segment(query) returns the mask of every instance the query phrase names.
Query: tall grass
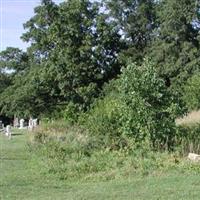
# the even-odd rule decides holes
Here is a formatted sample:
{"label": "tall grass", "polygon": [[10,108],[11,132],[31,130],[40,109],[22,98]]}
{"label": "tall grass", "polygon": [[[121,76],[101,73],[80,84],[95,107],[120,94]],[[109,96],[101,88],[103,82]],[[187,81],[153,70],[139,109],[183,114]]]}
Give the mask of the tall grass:
{"label": "tall grass", "polygon": [[198,123],[200,123],[200,110],[198,111],[193,111],[189,113],[185,116],[181,118],[179,118],[176,120],[176,124],[179,125],[190,125],[188,126],[194,125]]}

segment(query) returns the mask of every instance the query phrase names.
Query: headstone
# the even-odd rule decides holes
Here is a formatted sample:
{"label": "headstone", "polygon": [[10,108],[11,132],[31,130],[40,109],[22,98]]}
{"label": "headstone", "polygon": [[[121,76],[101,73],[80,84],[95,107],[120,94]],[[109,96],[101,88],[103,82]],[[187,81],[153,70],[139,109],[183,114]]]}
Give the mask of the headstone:
{"label": "headstone", "polygon": [[24,119],[20,119],[20,125],[19,129],[23,129],[24,127]]}
{"label": "headstone", "polygon": [[33,128],[37,127],[38,123],[38,119],[36,118],[37,119],[33,119]]}
{"label": "headstone", "polygon": [[6,136],[10,137],[8,138],[11,139],[11,127],[12,126],[8,125],[6,127]]}
{"label": "headstone", "polygon": [[28,129],[30,129],[32,131],[34,127],[33,124],[34,126],[33,121],[33,119],[31,118],[30,117],[28,125]]}
{"label": "headstone", "polygon": [[14,118],[14,123],[13,124],[15,128],[19,127],[19,119],[18,118]]}
{"label": "headstone", "polygon": [[188,159],[194,162],[199,162],[200,160],[200,155],[193,153],[189,153],[188,155]]}

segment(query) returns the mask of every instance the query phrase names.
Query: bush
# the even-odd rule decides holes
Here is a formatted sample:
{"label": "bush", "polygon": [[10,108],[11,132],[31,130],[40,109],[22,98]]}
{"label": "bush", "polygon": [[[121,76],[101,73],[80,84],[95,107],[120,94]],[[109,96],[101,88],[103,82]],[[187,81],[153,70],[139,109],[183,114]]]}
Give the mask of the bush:
{"label": "bush", "polygon": [[200,74],[195,74],[197,75],[191,76],[193,77],[188,80],[186,85],[184,89],[184,93],[183,98],[186,104],[190,111],[191,110],[195,110],[200,108]]}
{"label": "bush", "polygon": [[82,116],[80,120],[86,129],[89,131],[90,135],[95,137],[96,139],[97,145],[103,147],[109,147],[110,149],[114,149],[119,148],[123,145],[123,141],[124,141],[121,135],[120,128],[119,116],[120,114],[119,108],[121,104],[121,103],[118,97],[115,98],[115,97],[111,95],[108,95],[104,97],[104,98],[97,101],[96,102],[93,107],[89,112]]}
{"label": "bush", "polygon": [[66,107],[63,112],[63,118],[68,122],[72,124],[76,123],[81,112],[78,105],[77,104],[73,104],[71,101]]}
{"label": "bush", "polygon": [[159,77],[153,64],[149,61],[145,60],[141,67],[134,64],[130,64],[127,68],[123,69],[122,74],[120,78],[120,82],[119,89],[121,93],[120,98],[123,103],[120,107],[120,117],[121,131],[125,134],[133,137],[136,142],[140,143],[143,141],[147,141],[151,147],[158,149],[168,149],[172,147],[174,143],[174,137],[176,133],[175,119],[177,115],[180,111],[178,104],[174,96],[170,93],[165,85],[164,80]]}

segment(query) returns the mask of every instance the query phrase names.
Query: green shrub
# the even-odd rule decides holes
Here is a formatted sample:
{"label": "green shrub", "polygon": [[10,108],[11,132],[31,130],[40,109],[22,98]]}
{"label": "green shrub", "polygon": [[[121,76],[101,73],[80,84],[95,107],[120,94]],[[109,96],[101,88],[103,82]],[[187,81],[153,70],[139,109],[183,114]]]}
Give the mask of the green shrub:
{"label": "green shrub", "polygon": [[131,64],[124,69],[120,78],[119,90],[121,93],[120,97],[122,104],[120,107],[120,115],[119,119],[121,126],[121,131],[125,134],[133,137],[136,142],[140,143],[143,141],[147,141],[151,147],[155,148],[168,149],[173,146],[175,133],[176,134],[175,119],[180,110],[179,106],[174,96],[170,93],[165,85],[164,80],[159,77],[155,67],[150,61],[146,60],[140,67],[135,64]]}
{"label": "green shrub", "polygon": [[183,98],[186,104],[190,111],[191,110],[195,110],[200,108],[200,74],[197,74],[195,75],[187,81],[187,83],[184,89],[184,93]]}
{"label": "green shrub", "polygon": [[146,175],[154,173],[159,173],[167,170],[173,168],[178,168],[181,161],[181,159],[174,154],[154,152],[149,150],[148,148],[132,149],[132,151],[124,149],[117,150],[103,149],[90,149],[88,145],[89,144],[88,139],[84,138],[80,139],[80,135],[74,133],[67,137],[65,141],[48,140],[46,143],[38,146],[37,151],[34,148],[35,155],[34,157],[38,159],[37,163],[40,165],[43,173],[51,174],[55,175],[61,179],[74,180],[107,180],[114,179],[122,177],[127,177],[139,175]]}
{"label": "green shrub", "polygon": [[98,100],[90,111],[86,114],[81,117],[83,118],[79,120],[84,124],[84,127],[89,131],[90,135],[94,136],[96,139],[97,144],[102,147],[109,147],[112,149],[119,148],[121,144],[122,146],[123,139],[121,135],[120,129],[119,114],[120,116],[119,109],[119,108],[121,104],[120,99],[111,95],[107,95],[102,99]]}
{"label": "green shrub", "polygon": [[67,121],[72,124],[76,123],[80,114],[81,111],[80,110],[78,105],[77,104],[73,104],[71,101],[66,107],[63,112],[63,118]]}

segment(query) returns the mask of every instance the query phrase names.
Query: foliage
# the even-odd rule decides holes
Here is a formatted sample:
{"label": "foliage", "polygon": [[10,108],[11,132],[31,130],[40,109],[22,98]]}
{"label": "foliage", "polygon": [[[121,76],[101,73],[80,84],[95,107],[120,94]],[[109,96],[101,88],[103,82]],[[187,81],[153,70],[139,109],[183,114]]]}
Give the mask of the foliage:
{"label": "foliage", "polygon": [[170,170],[180,171],[186,173],[199,173],[199,166],[188,162],[181,156],[186,155],[188,149],[183,149],[183,144],[185,147],[189,147],[186,138],[190,139],[190,143],[196,134],[189,135],[191,134],[185,135],[186,131],[180,132],[183,136],[180,135],[183,140],[176,140],[178,147],[176,152],[171,153],[165,152],[152,151],[145,145],[139,148],[132,142],[131,148],[112,149],[95,146],[96,142],[92,137],[78,127],[70,128],[59,130],[55,127],[54,132],[50,124],[51,131],[44,129],[36,130],[33,140],[29,147],[32,152],[38,160],[41,167],[46,173],[55,175],[61,179],[72,180],[103,180],[118,179],[124,177],[144,176],[157,173],[165,173]]}
{"label": "foliage", "polygon": [[[51,90],[53,94],[56,89],[61,90],[58,97],[62,102],[63,100],[67,103],[71,102],[82,106],[82,110],[86,110],[93,100],[94,97],[97,97],[103,83],[107,81],[118,73],[118,64],[116,60],[116,55],[120,49],[120,37],[111,23],[106,22],[106,15],[100,14],[98,12],[100,6],[96,3],[93,4],[88,1],[79,0],[64,2],[58,6],[50,1],[43,1],[41,5],[35,9],[35,16],[33,17],[24,25],[27,31],[22,37],[26,41],[31,41],[31,46],[28,51],[30,55],[35,55],[33,59],[40,62],[40,66],[45,69],[51,80],[54,85]],[[43,20],[47,18],[49,20]]]}
{"label": "foliage", "polygon": [[7,70],[11,70],[13,74],[24,70],[29,66],[28,63],[28,57],[27,53],[17,48],[11,47],[7,47],[6,50],[0,52],[0,69],[3,70],[1,69]]}
{"label": "foliage", "polygon": [[[0,103],[1,112],[20,115],[28,115],[53,116],[58,108],[72,103],[78,107],[78,111],[84,112],[88,110],[93,103],[100,95],[105,84],[119,75],[122,66],[127,66],[128,61],[142,63],[145,56],[152,57],[159,72],[159,76],[165,80],[165,85],[179,97],[183,95],[182,89],[186,81],[194,74],[199,71],[199,10],[199,6],[195,0],[185,0],[180,4],[178,0],[173,0],[155,1],[151,0],[139,1],[122,1],[106,0],[100,1],[78,0],[71,0],[58,4],[50,0],[42,0],[40,5],[34,9],[34,14],[24,25],[25,32],[22,36],[23,41],[30,43],[30,47],[24,52],[18,48],[10,47],[0,53],[0,65],[1,69],[0,80],[2,82],[0,90],[0,98],[2,103]],[[185,107],[179,102],[183,109]],[[56,114],[58,117],[62,114]]]}
{"label": "foliage", "polygon": [[188,108],[190,109],[188,110],[196,110],[200,109],[200,75],[199,73],[194,75],[187,81],[187,83],[184,88],[184,93],[183,98],[186,103]]}
{"label": "foliage", "polygon": [[168,91],[163,79],[159,78],[158,74],[153,63],[146,59],[140,67],[134,64],[130,64],[127,68],[123,70],[120,79],[120,85],[119,90],[121,93],[121,102],[123,102],[120,113],[121,113],[120,120],[122,132],[127,135],[134,137],[136,141],[140,143],[145,140],[149,141],[151,146],[155,148],[165,148],[169,149],[173,145],[173,141],[175,132],[175,119],[180,110],[175,97]]}
{"label": "foliage", "polygon": [[175,0],[165,0],[161,1],[157,9],[157,19],[159,22],[159,26],[156,32],[157,37],[152,45],[149,52],[159,70],[159,74],[164,78],[167,86],[175,92],[179,92],[181,96],[183,91],[183,87],[187,80],[189,78],[194,74],[199,71],[200,62],[199,57],[199,17],[199,13],[198,4],[196,0],[185,0],[181,1]]}
{"label": "foliage", "polygon": [[155,36],[154,31],[157,26],[156,15],[156,8],[157,2],[153,0],[147,0],[139,1],[135,0],[129,1],[117,0],[119,1],[111,0],[104,0],[105,4],[108,10],[114,21],[116,21],[117,25],[120,29],[124,39],[125,44],[126,44],[120,56],[120,59],[122,62],[127,64],[127,60],[131,60],[133,62],[142,62],[147,50]]}
{"label": "foliage", "polygon": [[110,148],[118,149],[126,147],[131,149],[127,141],[133,139],[134,139],[134,145],[138,145],[141,146],[145,144],[150,148],[161,149],[168,149],[173,148],[176,131],[175,118],[183,112],[179,105],[179,99],[170,92],[166,86],[164,80],[160,78],[153,63],[146,59],[142,65],[131,64],[122,70],[122,73],[118,79],[106,85],[103,92],[105,96],[101,99],[97,100],[90,111],[81,118],[85,118],[82,123],[89,133],[97,138],[100,138],[101,145]]}
{"label": "foliage", "polygon": [[4,72],[1,70],[0,71],[0,93],[1,93],[9,86],[11,81],[9,75],[8,75]]}
{"label": "foliage", "polygon": [[127,144],[126,143],[125,138],[122,137],[120,129],[121,126],[119,121],[120,111],[119,109],[121,105],[120,99],[116,96],[112,95],[108,95],[103,98],[96,101],[91,110],[87,113],[83,115],[79,118],[79,123],[81,122],[85,128],[89,131],[90,135],[94,136],[97,140],[99,144],[97,145],[102,147],[103,148],[118,149],[122,147]]}

